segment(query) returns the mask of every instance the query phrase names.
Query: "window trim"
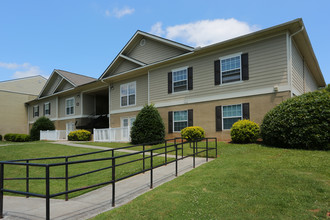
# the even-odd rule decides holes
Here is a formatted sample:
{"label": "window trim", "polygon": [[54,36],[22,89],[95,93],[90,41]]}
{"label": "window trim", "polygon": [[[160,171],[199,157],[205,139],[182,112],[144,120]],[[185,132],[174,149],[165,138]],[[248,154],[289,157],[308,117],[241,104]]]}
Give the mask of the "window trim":
{"label": "window trim", "polygon": [[[73,97],[69,97],[71,98],[67,98],[65,101],[65,115],[75,115],[75,98]],[[71,114],[67,114],[67,107],[68,109],[67,102],[69,100],[73,100],[73,113]]]}
{"label": "window trim", "polygon": [[135,118],[136,121],[136,116],[131,116],[125,117],[127,116],[123,117],[120,117],[120,123],[122,128],[123,126],[123,121],[124,119],[128,119],[128,127],[132,127],[133,125],[132,123],[130,126],[130,120],[133,118]]}
{"label": "window trim", "polygon": [[[123,108],[127,107],[136,106],[137,92],[136,81],[132,81],[134,82],[125,83],[120,85],[120,107]],[[135,90],[135,94],[134,92],[135,97],[134,104],[129,105],[129,84],[134,84]],[[127,96],[126,94],[127,100],[127,105],[123,106],[122,103],[122,97],[123,97],[125,96],[121,94],[121,91],[123,86],[127,86]]]}
{"label": "window trim", "polygon": [[[228,84],[240,82],[243,82],[242,77],[242,56],[243,52],[239,52],[239,53],[232,54],[220,57],[219,56],[220,64],[220,86],[226,84],[224,85]],[[240,80],[235,81],[226,83],[223,83],[222,77],[222,73],[223,71],[221,67],[222,63],[221,61],[224,60],[235,57],[239,57],[238,56],[240,57]]]}
{"label": "window trim", "polygon": [[[39,117],[40,113],[39,105],[34,105],[33,108],[33,119],[35,117]],[[38,115],[35,115],[35,110],[34,112],[35,108],[39,109],[38,110],[37,114],[38,112]]]}
{"label": "window trim", "polygon": [[[50,103],[51,102],[47,102],[45,103],[44,104],[44,116],[49,116],[51,114]],[[45,111],[45,107],[48,103],[49,107],[49,112],[47,115]]]}
{"label": "window trim", "polygon": [[[182,122],[186,121],[187,122],[187,126],[188,128],[189,119],[188,114],[188,110],[178,110],[180,111],[173,111],[172,119],[173,125],[172,124],[173,128],[173,133],[177,133],[181,132],[181,130],[179,131],[175,131],[175,122]],[[187,120],[175,121],[174,118],[175,112],[182,112],[185,111],[187,114]]]}
{"label": "window trim", "polygon": [[[188,68],[190,67],[186,66],[184,67],[182,67],[174,69],[170,72],[172,72],[172,94],[175,93],[180,93],[189,91],[188,88]],[[180,91],[175,92],[174,89],[174,72],[183,71],[181,70],[186,70],[186,90]],[[182,79],[181,81],[183,81]],[[179,82],[178,80],[177,82]]]}
{"label": "window trim", "polygon": [[224,119],[233,118],[235,117],[224,117],[224,112],[223,107],[231,106],[236,105],[241,105],[241,114],[240,118],[242,118],[239,120],[243,120],[243,103],[238,103],[240,104],[223,105],[221,106],[222,116],[221,114],[222,120],[221,119],[222,123],[222,130],[231,130],[231,128],[229,129],[225,129],[224,126]]}

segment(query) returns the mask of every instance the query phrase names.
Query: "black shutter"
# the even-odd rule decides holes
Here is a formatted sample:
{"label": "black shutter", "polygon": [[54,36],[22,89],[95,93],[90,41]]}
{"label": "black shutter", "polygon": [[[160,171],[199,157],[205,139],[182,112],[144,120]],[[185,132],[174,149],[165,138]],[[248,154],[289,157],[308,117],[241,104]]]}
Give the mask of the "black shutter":
{"label": "black shutter", "polygon": [[193,126],[193,109],[189,109],[188,112],[188,127]]}
{"label": "black shutter", "polygon": [[249,76],[248,63],[248,53],[244,53],[246,54],[242,54],[241,57],[242,73],[242,80],[249,80]]}
{"label": "black shutter", "polygon": [[188,69],[188,90],[192,90],[193,88],[193,69],[194,68],[190,67]]}
{"label": "black shutter", "polygon": [[216,106],[215,108],[216,116],[215,114],[216,120],[216,131],[222,131],[222,110],[221,106]]}
{"label": "black shutter", "polygon": [[43,114],[45,117],[45,104],[43,104]]}
{"label": "black shutter", "polygon": [[214,60],[214,75],[215,85],[219,85],[221,84],[220,71],[221,73],[220,69],[221,70],[220,64],[220,60],[216,60],[215,62]]}
{"label": "black shutter", "polygon": [[174,112],[170,111],[168,113],[168,133],[173,133],[173,113]]}
{"label": "black shutter", "polygon": [[49,103],[49,116],[51,113],[51,103]]}
{"label": "black shutter", "polygon": [[39,118],[39,105],[37,108],[37,115]]}
{"label": "black shutter", "polygon": [[169,94],[172,93],[172,72],[168,72],[168,92]]}
{"label": "black shutter", "polygon": [[250,103],[243,103],[243,119],[250,119],[249,104]]}

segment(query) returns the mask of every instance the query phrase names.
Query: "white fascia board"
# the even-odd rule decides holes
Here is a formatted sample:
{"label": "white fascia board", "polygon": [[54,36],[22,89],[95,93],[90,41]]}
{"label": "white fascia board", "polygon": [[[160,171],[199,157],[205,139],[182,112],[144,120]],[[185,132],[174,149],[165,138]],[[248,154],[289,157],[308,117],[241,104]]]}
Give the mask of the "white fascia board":
{"label": "white fascia board", "polygon": [[129,57],[122,54],[120,54],[120,58],[121,57],[129,61],[139,65],[141,66],[145,66],[147,64],[145,63],[144,63],[135,59]]}

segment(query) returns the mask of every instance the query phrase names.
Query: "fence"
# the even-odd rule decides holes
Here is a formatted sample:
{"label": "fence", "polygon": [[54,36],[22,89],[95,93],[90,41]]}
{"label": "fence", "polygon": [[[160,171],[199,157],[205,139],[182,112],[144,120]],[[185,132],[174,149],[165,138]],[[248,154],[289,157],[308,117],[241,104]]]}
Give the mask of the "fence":
{"label": "fence", "polygon": [[[153,170],[158,167],[171,163],[175,163],[175,177],[178,173],[178,161],[191,156],[193,157],[193,167],[195,168],[195,156],[205,152],[206,161],[208,161],[210,149],[215,151],[215,157],[217,154],[217,138],[205,138],[193,143],[188,142],[181,138],[173,138],[175,139],[165,140],[160,147],[156,147],[151,149],[146,149],[146,144],[130,146],[93,152],[69,156],[65,156],[42,158],[25,159],[8,161],[0,161],[0,218],[3,218],[3,192],[25,195],[27,197],[32,196],[46,199],[46,219],[50,219],[50,198],[56,197],[61,195],[65,195],[65,199],[68,200],[68,194],[109,184],[112,184],[112,206],[115,206],[115,183],[119,181],[145,172],[150,170],[150,188],[153,188]],[[102,171],[109,170],[109,179],[104,182],[99,182],[95,184],[69,190],[69,180],[86,175]],[[69,176],[70,167],[75,164],[88,164],[100,161],[108,161],[110,166],[102,167],[101,169],[91,170],[78,174]],[[142,162],[140,170],[120,177],[116,176],[117,170],[116,172],[117,167],[133,163],[138,161]],[[25,169],[25,177],[4,178],[5,166],[23,166]],[[29,192],[30,186],[30,180],[45,180],[45,194],[35,193]],[[13,180],[20,180],[25,181],[25,191],[21,191],[4,188],[4,180],[8,181]],[[60,179],[65,180],[65,191],[50,194],[50,181],[55,179]],[[112,157],[108,157],[93,159],[69,161],[72,158],[77,158],[88,155],[104,153],[105,152],[111,152]],[[30,177],[30,167],[44,167],[45,177]],[[64,176],[58,177],[50,177],[50,169],[54,167],[64,167]],[[143,150],[132,153],[123,154],[115,156],[115,151],[118,151],[122,149],[136,148],[137,146]],[[31,163],[31,161],[36,161],[53,160],[55,159],[64,160],[64,162],[47,164],[41,163]],[[191,154],[184,155],[184,145],[192,146],[193,153]],[[123,162],[118,161],[122,158],[127,158],[133,155],[139,155],[143,158],[133,159]],[[158,156],[164,156],[164,161],[155,165],[154,160]],[[175,153],[175,159],[171,160],[168,160],[168,154],[172,154]],[[149,159],[150,163],[148,169],[146,166],[146,160]],[[203,141],[203,146],[197,146]],[[179,151],[181,151],[181,155],[179,157]]]}
{"label": "fence", "polygon": [[54,140],[52,141],[59,140],[67,140],[67,131],[65,130],[47,130],[45,131],[40,131],[40,140]]}
{"label": "fence", "polygon": [[119,127],[117,128],[113,128],[97,129],[93,129],[94,141],[97,142],[130,142],[130,133],[131,127]]}

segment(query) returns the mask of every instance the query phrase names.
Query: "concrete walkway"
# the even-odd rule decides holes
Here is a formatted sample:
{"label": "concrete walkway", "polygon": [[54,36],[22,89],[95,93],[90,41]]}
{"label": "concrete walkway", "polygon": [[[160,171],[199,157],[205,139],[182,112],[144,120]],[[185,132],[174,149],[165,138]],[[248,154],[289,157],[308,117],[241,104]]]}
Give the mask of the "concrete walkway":
{"label": "concrete walkway", "polygon": [[[85,194],[67,201],[55,199],[51,199],[50,206],[51,219],[87,219],[95,216],[103,212],[113,209],[111,206],[112,190],[111,184],[110,185]],[[46,210],[45,207],[45,199],[35,198],[29,198],[8,196],[4,196],[4,219],[45,219]],[[127,203],[143,193],[150,191],[150,171],[121,181],[116,183],[116,208]],[[154,169],[153,176],[154,177],[153,186],[156,187],[175,178],[175,163],[171,163],[171,164]],[[193,162],[193,158],[186,158],[178,162],[179,176],[191,170]],[[205,158],[196,158],[196,167],[206,162]]]}

